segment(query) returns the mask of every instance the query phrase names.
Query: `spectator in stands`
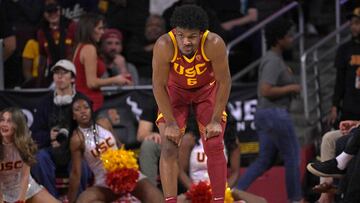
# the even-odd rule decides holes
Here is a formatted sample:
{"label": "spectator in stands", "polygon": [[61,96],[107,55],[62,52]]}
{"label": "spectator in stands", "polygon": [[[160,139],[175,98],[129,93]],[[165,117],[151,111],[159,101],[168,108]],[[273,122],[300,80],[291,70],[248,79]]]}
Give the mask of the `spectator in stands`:
{"label": "spectator in stands", "polygon": [[[105,16],[106,16],[106,20],[108,28],[115,28],[122,31],[125,40],[123,45],[127,46],[128,40],[135,36],[143,36],[146,20],[149,15],[149,0],[132,1],[130,0],[110,0],[112,1],[107,0],[108,4]],[[127,51],[125,47],[125,52]]]}
{"label": "spectator in stands", "polygon": [[[37,162],[31,169],[33,177],[49,191],[54,196],[58,198],[59,197],[59,193],[56,187],[56,176],[68,177],[70,159],[70,155],[67,143],[70,131],[72,117],[71,116],[71,107],[70,105],[74,96],[78,94],[75,90],[74,84],[76,75],[76,71],[73,63],[67,60],[59,60],[52,68],[55,90],[49,93],[38,106],[34,116],[34,122],[31,128],[33,138],[40,149],[36,156]],[[87,185],[87,172],[86,165],[84,165],[83,173],[84,175],[80,190],[84,190]]]}
{"label": "spectator in stands", "polygon": [[126,148],[131,147],[136,145],[136,139],[134,138],[135,134],[136,126],[136,120],[133,116],[130,109],[127,109],[128,106],[124,105],[125,106],[118,105],[118,107],[112,107],[104,109],[103,109],[99,112],[97,116],[98,120],[101,118],[108,121],[111,126],[110,128],[103,126],[104,127],[108,129],[112,129],[111,131],[115,138],[119,140],[121,142],[120,143],[124,144]]}
{"label": "spectator in stands", "polygon": [[40,61],[39,45],[38,41],[35,39],[31,39],[29,40],[28,40],[25,46],[24,50],[22,54],[22,67],[24,78],[24,83],[22,84],[22,88],[28,87],[31,88],[35,88],[39,75],[39,59]]}
{"label": "spectator in stands", "polygon": [[[7,15],[8,21],[12,26],[16,37],[17,51],[21,54],[26,43],[30,39],[36,34],[37,27],[42,15],[44,8],[44,0],[3,0],[1,4],[4,9],[1,13],[4,13],[4,15]],[[2,26],[5,24],[1,24]]]}
{"label": "spectator in stands", "polygon": [[[210,0],[206,2],[212,10],[214,10],[220,22],[221,27],[223,30],[226,42],[229,42],[233,40],[246,32],[252,28],[258,20],[258,10],[255,5],[256,1],[252,0],[228,0],[222,1]],[[261,35],[260,31],[259,31],[252,34],[241,42],[231,49],[229,56],[230,69],[231,75],[238,73],[242,69],[244,68],[252,62],[260,58],[261,54]],[[258,81],[255,79],[257,74],[255,70],[247,74],[245,78],[248,81],[253,82]]]}
{"label": "spectator in stands", "polygon": [[[340,46],[337,51],[334,64],[337,70],[335,87],[334,88],[333,103],[330,114],[328,118],[328,124],[337,127],[343,124],[338,125],[338,121],[343,122],[349,120],[360,120],[360,109],[357,104],[360,97],[359,87],[357,86],[358,80],[358,67],[360,62],[356,59],[360,53],[360,7],[353,9],[352,14],[348,16],[350,23],[350,29],[352,37],[352,40]],[[327,133],[323,136],[321,146],[321,161],[326,161],[335,158],[335,149],[336,141],[345,134],[340,130],[335,130]],[[319,185],[315,186],[315,189],[324,191],[327,188],[332,189],[333,178],[325,178],[321,177]],[[322,203],[329,202],[333,199],[333,195],[325,192],[321,194],[319,201]]]}
{"label": "spectator in stands", "polygon": [[358,121],[346,121],[341,123],[342,131],[347,134],[349,133],[351,135],[347,135],[350,137],[343,152],[334,158],[329,160],[316,163],[310,163],[306,166],[308,170],[315,175],[322,177],[331,177],[340,178],[346,173],[346,169],[348,164],[351,160],[358,152],[360,148],[360,126],[359,128],[360,122]]}
{"label": "spectator in stands", "polygon": [[[70,178],[70,186],[68,196],[69,202],[77,202],[81,203],[94,202],[112,202],[119,198],[121,194],[116,194],[109,188],[105,182],[105,170],[99,155],[109,149],[117,149],[117,143],[114,136],[107,130],[96,123],[95,124],[94,112],[92,109],[92,102],[85,96],[74,97],[72,105],[72,116],[76,123],[74,129],[70,142],[70,146],[72,159],[72,170]],[[140,174],[138,181],[132,194],[143,202],[160,203],[164,201],[160,191],[148,181],[144,175]],[[76,201],[76,194],[78,190],[81,172],[80,168],[82,159],[85,159],[89,165],[95,176],[95,181],[94,185],[83,192]],[[98,143],[106,144],[100,149]]]}
{"label": "spectator in stands", "polygon": [[335,88],[334,86],[333,104],[329,118],[329,123],[338,126],[336,122],[337,118],[341,121],[346,120],[360,120],[360,106],[357,104],[360,99],[360,82],[359,78],[360,68],[359,69],[360,61],[360,15],[360,7],[354,9],[353,13],[349,16],[352,39],[348,42],[340,46],[337,51],[334,64],[337,70]]}
{"label": "spectator in stands", "polygon": [[96,111],[102,107],[104,99],[100,87],[114,85],[119,85],[119,86],[131,84],[131,81],[122,75],[119,75],[107,78],[101,78],[105,71],[105,65],[104,63],[98,54],[97,44],[100,40],[104,32],[104,20],[102,16],[97,14],[92,13],[88,13],[83,15],[80,19],[76,31],[76,48],[73,61],[76,67],[77,77],[75,82],[77,91],[78,91],[88,96],[94,103],[94,110]]}
{"label": "spectator in stands", "polygon": [[75,27],[74,23],[62,17],[61,16],[61,8],[56,0],[46,0],[45,3],[44,17],[41,23],[40,28],[37,33],[37,40],[39,43],[40,60],[39,69],[39,87],[47,87],[51,84],[52,80],[49,68],[53,66],[58,60],[63,59],[72,59],[72,49],[74,37]]}
{"label": "spectator in stands", "polygon": [[0,161],[1,165],[0,176],[1,181],[0,188],[0,202],[32,202],[37,203],[44,202],[55,203],[59,202],[53,197],[35,181],[30,174],[30,166],[36,162],[35,156],[36,150],[36,146],[31,137],[30,132],[27,126],[26,119],[20,108],[9,107],[3,110],[0,114]]}
{"label": "spectator in stands", "polygon": [[146,19],[145,32],[143,37],[139,38],[135,36],[130,41],[127,50],[127,57],[128,61],[134,63],[138,71],[140,79],[140,84],[151,84],[152,70],[152,54],[153,48],[157,39],[166,32],[165,27],[165,21],[161,16],[157,15],[151,15]]}
{"label": "spectator in stands", "polygon": [[19,63],[16,59],[16,48],[17,48],[15,31],[12,24],[9,20],[7,5],[8,1],[0,1],[0,39],[2,39],[3,52],[0,61],[0,63],[3,63],[4,67],[3,73],[5,77],[4,78],[4,84],[5,88],[13,88],[13,87],[21,84],[22,82],[21,72],[21,68]]}
{"label": "spectator in stands", "polygon": [[[343,121],[340,126],[343,133],[348,135],[338,139],[338,142],[343,140],[343,138],[347,138],[344,146],[340,153],[336,157],[326,161],[311,163],[307,164],[307,169],[316,176],[325,177],[341,178],[340,190],[341,194],[342,202],[359,202],[360,198],[360,195],[357,195],[360,190],[356,181],[359,181],[359,175],[357,175],[359,170],[359,160],[360,138],[360,134],[359,121]],[[328,199],[322,198],[319,199],[320,202],[331,202],[335,199],[329,194],[327,194]],[[340,145],[337,144],[337,152]],[[325,190],[325,186],[321,185]]]}
{"label": "spectator in stands", "polygon": [[117,75],[122,74],[130,80],[132,80],[135,85],[138,81],[137,69],[131,64],[127,63],[126,58],[122,55],[123,47],[123,36],[121,32],[116,29],[107,29],[101,38],[101,56],[104,61],[106,66],[106,70],[102,78],[112,77]]}
{"label": "spectator in stands", "polygon": [[139,160],[140,168],[143,174],[147,176],[153,185],[158,186],[159,174],[159,164],[161,148],[161,138],[158,130],[155,123],[156,119],[157,111],[157,107],[153,96],[152,99],[145,102],[141,103],[142,107],[142,113],[139,120],[138,127],[137,136],[137,140],[142,143],[140,149]]}
{"label": "spectator in stands", "polygon": [[234,39],[236,37],[240,35],[249,29],[258,19],[258,11],[255,5],[253,0],[236,1],[232,0],[226,0],[221,2],[216,0],[209,0],[208,2],[210,7],[216,12],[221,22],[221,26],[227,31],[231,31],[229,37],[228,35],[228,40]]}
{"label": "spectator in stands", "polygon": [[3,39],[3,52],[1,57],[3,62],[7,60],[14,52],[16,48],[16,38],[11,24],[9,23],[8,18],[6,14],[4,3],[0,2],[0,39]]}
{"label": "spectator in stands", "polygon": [[282,53],[291,47],[292,41],[292,37],[289,32],[292,25],[291,23],[282,19],[279,19],[268,25],[265,32],[268,45],[270,49],[262,59],[259,70],[258,95],[258,101],[257,110],[255,116],[255,124],[259,140],[260,149],[258,158],[249,167],[239,180],[238,189],[243,190],[247,189],[253,181],[271,167],[279,151],[284,161],[286,177],[285,175],[287,193],[287,197],[290,202],[296,202],[301,200],[302,196],[301,192],[300,173],[299,164],[300,166],[300,148],[291,118],[288,111],[292,95],[300,93],[300,85],[296,83],[292,71],[285,63],[282,57]]}

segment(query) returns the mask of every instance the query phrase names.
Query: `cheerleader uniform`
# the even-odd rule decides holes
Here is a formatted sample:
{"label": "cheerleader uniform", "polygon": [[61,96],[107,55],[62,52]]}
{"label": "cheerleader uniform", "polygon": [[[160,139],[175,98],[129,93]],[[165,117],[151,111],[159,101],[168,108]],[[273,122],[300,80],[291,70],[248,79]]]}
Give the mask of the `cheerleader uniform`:
{"label": "cheerleader uniform", "polygon": [[[79,128],[82,133],[83,133],[84,137],[85,144],[84,157],[95,177],[95,181],[94,185],[97,186],[108,188],[105,182],[106,178],[106,171],[100,158],[100,155],[106,151],[111,148],[115,150],[119,148],[117,148],[115,139],[111,132],[96,124],[97,135],[95,135],[92,128]],[[138,181],[145,177],[140,173]]]}
{"label": "cheerleader uniform", "polygon": [[[4,159],[0,163],[0,188],[3,195],[3,200],[10,203],[18,201],[21,190],[21,185],[22,169],[25,163],[23,161],[15,145],[13,143],[9,144],[3,144],[4,154]],[[30,173],[29,177],[29,181],[26,193],[26,200],[29,199],[39,192],[43,187],[34,180]]]}
{"label": "cheerleader uniform", "polygon": [[[207,157],[204,151],[203,144],[201,139],[199,139],[199,144],[196,144],[193,148],[190,155],[189,166],[189,174],[192,181],[192,182],[197,183],[200,181],[210,181],[207,166]],[[227,157],[224,148],[225,157],[227,161]]]}

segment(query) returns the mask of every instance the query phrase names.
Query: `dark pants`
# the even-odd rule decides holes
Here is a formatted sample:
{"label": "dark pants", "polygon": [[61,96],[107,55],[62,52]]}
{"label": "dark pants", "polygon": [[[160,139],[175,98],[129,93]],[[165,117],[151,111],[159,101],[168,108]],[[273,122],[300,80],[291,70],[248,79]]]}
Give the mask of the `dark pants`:
{"label": "dark pants", "polygon": [[[46,148],[39,150],[36,156],[37,162],[31,168],[31,172],[32,176],[37,182],[45,187],[55,198],[59,198],[59,194],[56,185],[56,166],[51,156],[50,152],[50,148]],[[86,162],[84,161],[82,164],[82,170],[79,191],[79,193],[86,189],[88,184],[91,179],[92,175],[91,171]],[[71,170],[71,163],[69,162],[67,166],[67,172],[69,173]]]}

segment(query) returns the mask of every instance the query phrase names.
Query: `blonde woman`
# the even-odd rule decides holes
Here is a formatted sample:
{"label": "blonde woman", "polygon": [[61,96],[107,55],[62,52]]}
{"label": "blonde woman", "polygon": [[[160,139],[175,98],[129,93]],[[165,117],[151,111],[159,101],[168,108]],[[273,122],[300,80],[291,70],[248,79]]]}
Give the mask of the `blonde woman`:
{"label": "blonde woman", "polygon": [[44,202],[51,203],[59,202],[53,197],[30,176],[30,166],[36,161],[35,158],[36,146],[31,138],[29,129],[28,129],[25,117],[21,110],[17,108],[12,107],[3,110],[0,114],[0,181],[1,179],[0,188],[0,202],[7,201],[5,202],[30,203],[40,203]]}

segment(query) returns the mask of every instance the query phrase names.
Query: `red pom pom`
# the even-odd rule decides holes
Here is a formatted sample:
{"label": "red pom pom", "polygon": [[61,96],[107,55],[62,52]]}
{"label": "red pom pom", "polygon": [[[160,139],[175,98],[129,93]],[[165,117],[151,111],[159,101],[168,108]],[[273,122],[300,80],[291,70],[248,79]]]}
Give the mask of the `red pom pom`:
{"label": "red pom pom", "polygon": [[112,191],[116,194],[125,194],[130,192],[133,191],[136,185],[138,177],[139,177],[139,172],[135,169],[122,168],[116,170],[112,172],[107,173],[106,182],[106,183]]}
{"label": "red pom pom", "polygon": [[192,184],[192,185],[189,191],[186,192],[186,195],[187,199],[190,199],[192,203],[210,203],[212,198],[212,193],[210,184],[206,183],[208,182],[201,181],[197,184]]}

